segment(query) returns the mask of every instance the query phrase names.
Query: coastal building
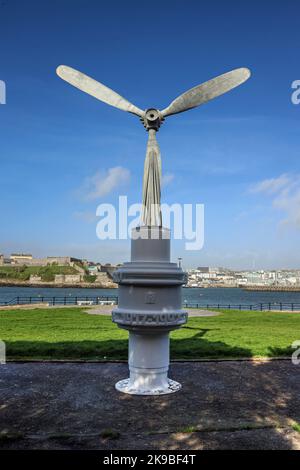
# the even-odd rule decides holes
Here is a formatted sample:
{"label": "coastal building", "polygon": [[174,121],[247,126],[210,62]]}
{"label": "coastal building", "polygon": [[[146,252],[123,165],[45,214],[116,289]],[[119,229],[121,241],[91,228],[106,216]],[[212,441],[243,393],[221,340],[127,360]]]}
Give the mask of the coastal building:
{"label": "coastal building", "polygon": [[33,257],[31,254],[18,253],[14,253],[10,255],[10,259],[12,264],[24,264],[28,262],[32,261]]}
{"label": "coastal building", "polygon": [[105,265],[101,265],[101,272],[106,273],[111,276],[112,276],[112,273],[116,270],[117,266],[115,265],[109,264],[111,263],[106,263]]}
{"label": "coastal building", "polygon": [[11,264],[15,265],[32,266],[45,266],[54,264],[60,266],[65,266],[72,265],[72,263],[81,263],[81,260],[79,259],[68,256],[50,256],[43,258],[35,258],[30,254],[15,253],[10,255],[10,260]]}
{"label": "coastal building", "polygon": [[4,255],[0,254],[0,265],[3,265],[4,263]]}
{"label": "coastal building", "polygon": [[89,274],[94,275],[96,275],[99,271],[99,269],[97,265],[92,265],[88,266],[88,268]]}
{"label": "coastal building", "polygon": [[198,267],[196,271],[198,271],[200,273],[209,273],[210,268],[208,267]]}
{"label": "coastal building", "polygon": [[233,287],[252,288],[256,287],[265,289],[269,287],[273,289],[282,287],[283,288],[295,288],[300,287],[300,269],[292,270],[255,270],[235,271],[224,268],[220,268],[201,267],[197,269],[188,270],[188,287]]}

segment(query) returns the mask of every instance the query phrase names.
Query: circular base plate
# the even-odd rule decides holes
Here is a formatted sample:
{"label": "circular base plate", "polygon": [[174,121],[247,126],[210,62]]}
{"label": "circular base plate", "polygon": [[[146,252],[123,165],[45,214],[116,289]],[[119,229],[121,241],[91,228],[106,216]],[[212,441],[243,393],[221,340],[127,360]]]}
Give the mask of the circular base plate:
{"label": "circular base plate", "polygon": [[161,395],[173,393],[179,391],[182,387],[180,383],[167,378],[167,384],[165,387],[150,389],[148,390],[143,388],[139,389],[129,385],[130,383],[130,378],[121,380],[115,384],[115,388],[119,391],[124,393],[136,395]]}

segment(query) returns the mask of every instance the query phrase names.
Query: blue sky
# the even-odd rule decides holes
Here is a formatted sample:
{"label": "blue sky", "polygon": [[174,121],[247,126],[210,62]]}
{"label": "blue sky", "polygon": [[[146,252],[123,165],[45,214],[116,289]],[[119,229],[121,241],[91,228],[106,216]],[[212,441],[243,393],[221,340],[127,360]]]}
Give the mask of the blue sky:
{"label": "blue sky", "polygon": [[[1,0],[0,5],[0,46],[1,58],[0,77],[7,85],[7,105],[0,105],[1,164],[0,207],[1,220],[0,252],[31,251],[35,256],[64,254],[108,262],[122,262],[129,257],[129,243],[125,241],[99,241],[96,236],[95,208],[102,202],[116,203],[119,194],[127,194],[130,202],[140,202],[142,175],[147,135],[135,116],[116,110],[71,87],[56,76],[55,69],[60,64],[67,64],[88,74],[112,88],[141,108],[154,107],[162,108],[187,89],[236,67],[246,66],[252,70],[252,77],[246,84],[203,106],[167,119],[158,134],[162,154],[163,172],[174,177],[163,189],[163,202],[205,203],[205,243],[202,251],[185,251],[183,242],[173,242],[173,258],[182,255],[185,267],[209,265],[239,268],[300,268],[300,107],[291,103],[292,82],[300,78],[298,46],[300,38],[300,8],[295,1],[218,1],[212,2],[167,0],[154,4],[138,1],[93,1],[89,0],[27,1]],[[107,177],[110,168],[122,167],[126,173],[121,182],[107,194],[90,199],[82,193]]]}

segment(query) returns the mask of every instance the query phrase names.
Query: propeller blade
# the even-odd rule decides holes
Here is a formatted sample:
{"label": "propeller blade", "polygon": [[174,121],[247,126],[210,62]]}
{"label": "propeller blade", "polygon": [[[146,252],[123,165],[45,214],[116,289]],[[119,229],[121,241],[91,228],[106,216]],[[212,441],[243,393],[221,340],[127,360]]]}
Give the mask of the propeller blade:
{"label": "propeller blade", "polygon": [[239,68],[219,76],[193,88],[178,97],[166,108],[161,113],[163,117],[183,112],[203,104],[229,91],[246,81],[251,76],[250,70],[246,68]]}
{"label": "propeller blade", "polygon": [[68,66],[60,65],[56,70],[57,75],[68,83],[98,99],[99,100],[119,109],[132,113],[140,117],[144,117],[144,111],[143,111],[106,86],[86,75]]}

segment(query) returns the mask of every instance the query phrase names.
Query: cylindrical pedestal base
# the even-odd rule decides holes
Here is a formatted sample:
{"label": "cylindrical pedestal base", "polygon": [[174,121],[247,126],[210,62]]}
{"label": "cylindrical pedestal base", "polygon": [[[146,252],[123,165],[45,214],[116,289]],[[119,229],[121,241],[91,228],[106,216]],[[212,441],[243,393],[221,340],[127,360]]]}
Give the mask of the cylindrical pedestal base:
{"label": "cylindrical pedestal base", "polygon": [[140,395],[158,395],[172,393],[180,389],[181,385],[177,382],[168,379],[169,359],[169,332],[163,332],[154,334],[152,333],[145,334],[129,331],[129,364],[130,378],[119,381],[116,385],[116,389],[124,393]]}

